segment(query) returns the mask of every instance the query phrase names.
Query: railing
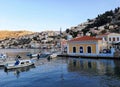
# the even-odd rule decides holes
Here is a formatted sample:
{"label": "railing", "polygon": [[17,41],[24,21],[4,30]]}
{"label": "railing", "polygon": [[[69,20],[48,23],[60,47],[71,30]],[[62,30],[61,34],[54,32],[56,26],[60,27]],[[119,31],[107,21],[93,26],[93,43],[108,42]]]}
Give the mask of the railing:
{"label": "railing", "polygon": [[114,55],[109,53],[103,53],[97,54],[85,53],[70,53],[67,55],[76,56],[88,56],[93,57],[91,56],[96,57],[114,57]]}

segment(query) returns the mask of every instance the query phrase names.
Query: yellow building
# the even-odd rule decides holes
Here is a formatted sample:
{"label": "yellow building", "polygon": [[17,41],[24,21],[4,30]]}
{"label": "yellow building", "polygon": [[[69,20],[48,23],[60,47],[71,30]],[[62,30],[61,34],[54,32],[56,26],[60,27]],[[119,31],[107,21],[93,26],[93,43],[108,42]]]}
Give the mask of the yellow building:
{"label": "yellow building", "polygon": [[78,37],[68,41],[67,44],[67,53],[71,55],[71,54],[74,55],[83,55],[88,56],[86,55],[90,56],[88,55],[92,56],[95,56],[99,54],[100,53],[100,49],[101,51],[102,49],[105,44],[105,42],[103,45],[103,42],[101,38],[97,38],[89,36],[84,36],[82,37]]}

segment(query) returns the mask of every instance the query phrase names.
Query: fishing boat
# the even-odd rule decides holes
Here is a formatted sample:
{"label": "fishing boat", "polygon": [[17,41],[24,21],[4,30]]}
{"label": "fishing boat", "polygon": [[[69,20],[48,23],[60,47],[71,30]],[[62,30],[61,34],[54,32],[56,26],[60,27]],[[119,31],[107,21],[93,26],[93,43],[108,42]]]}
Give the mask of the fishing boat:
{"label": "fishing boat", "polygon": [[33,60],[27,60],[29,59],[25,60],[16,60],[16,62],[14,63],[6,63],[5,65],[5,69],[13,69],[20,68],[32,65],[34,65],[34,64]]}

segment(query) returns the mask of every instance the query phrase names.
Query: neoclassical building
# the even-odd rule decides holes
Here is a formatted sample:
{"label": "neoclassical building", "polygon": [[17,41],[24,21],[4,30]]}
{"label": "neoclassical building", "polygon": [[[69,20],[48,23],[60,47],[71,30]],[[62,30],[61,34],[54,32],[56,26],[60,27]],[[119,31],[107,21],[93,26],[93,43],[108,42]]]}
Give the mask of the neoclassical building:
{"label": "neoclassical building", "polygon": [[95,56],[99,54],[101,50],[107,46],[105,42],[104,44],[102,38],[98,38],[89,36],[82,36],[84,37],[79,37],[72,39],[67,42],[67,53],[70,55],[87,55],[85,56],[89,55],[87,56],[91,55],[89,56]]}
{"label": "neoclassical building", "polygon": [[111,47],[115,48],[119,48],[120,50],[120,44],[119,46],[120,40],[120,34],[118,33],[107,33],[105,34],[96,36],[99,38],[103,38],[107,43],[109,49]]}

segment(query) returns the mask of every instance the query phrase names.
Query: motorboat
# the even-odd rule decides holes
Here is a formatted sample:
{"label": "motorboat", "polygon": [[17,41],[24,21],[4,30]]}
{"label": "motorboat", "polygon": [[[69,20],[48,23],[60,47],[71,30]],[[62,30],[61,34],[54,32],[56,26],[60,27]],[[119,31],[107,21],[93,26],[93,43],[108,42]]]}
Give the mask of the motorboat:
{"label": "motorboat", "polygon": [[6,60],[7,56],[8,55],[1,53],[0,53],[0,68],[2,65],[3,67]]}
{"label": "motorboat", "polygon": [[32,65],[34,65],[34,61],[33,60],[29,60],[28,59],[24,60],[16,60],[14,64],[13,61],[11,64],[10,62],[5,64],[5,69],[13,69],[20,68]]}
{"label": "motorboat", "polygon": [[57,57],[57,53],[52,53],[50,56],[51,60],[52,59]]}
{"label": "motorboat", "polygon": [[38,54],[33,54],[29,53],[26,55],[30,57],[30,58],[37,57]]}
{"label": "motorboat", "polygon": [[2,53],[0,53],[0,59],[4,59],[7,58],[7,55]]}
{"label": "motorboat", "polygon": [[47,52],[48,53],[41,53],[39,57],[40,58],[48,58],[51,54]]}

